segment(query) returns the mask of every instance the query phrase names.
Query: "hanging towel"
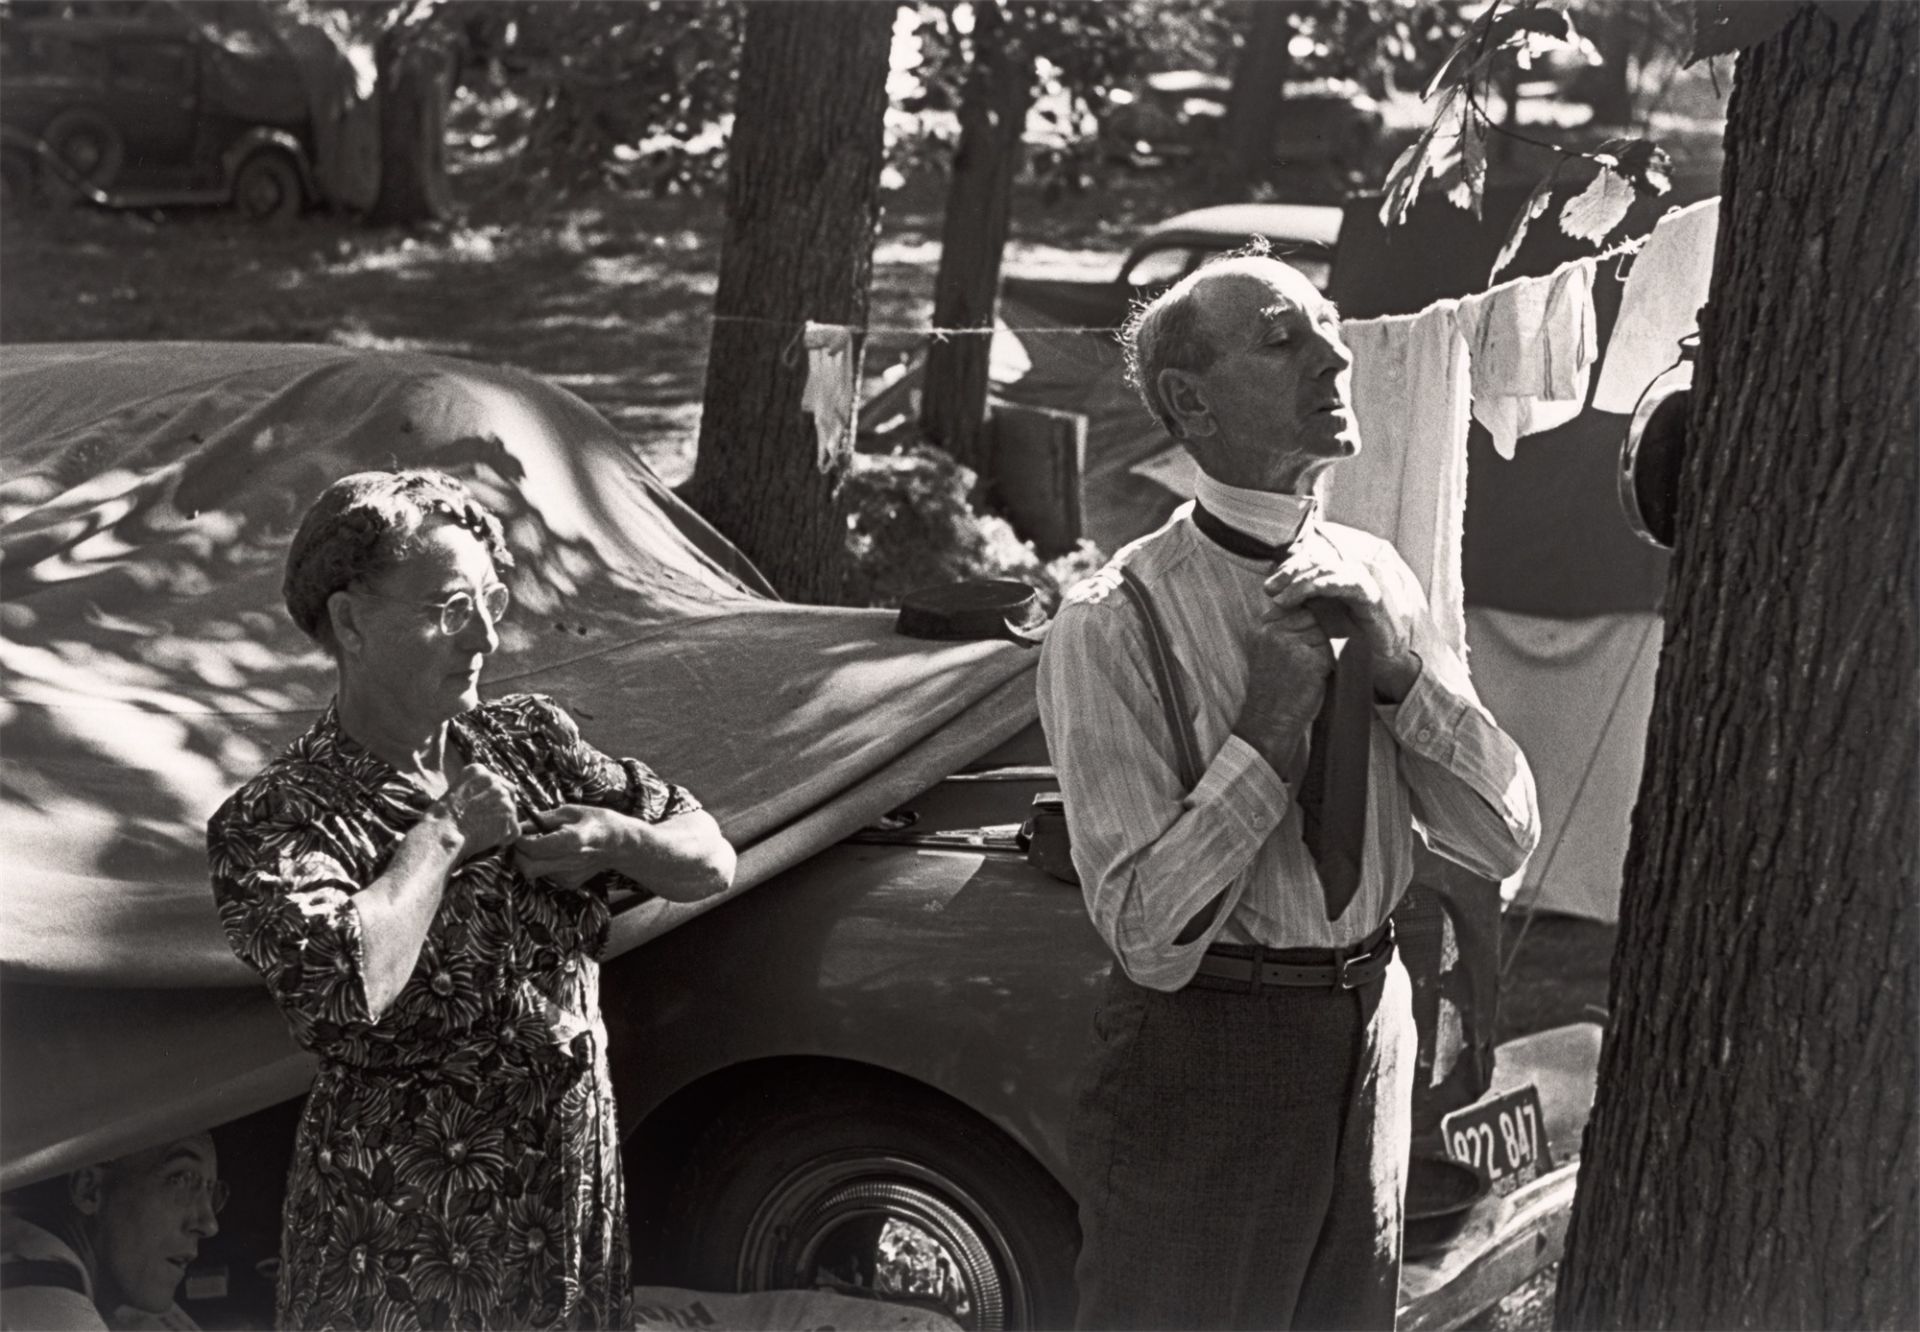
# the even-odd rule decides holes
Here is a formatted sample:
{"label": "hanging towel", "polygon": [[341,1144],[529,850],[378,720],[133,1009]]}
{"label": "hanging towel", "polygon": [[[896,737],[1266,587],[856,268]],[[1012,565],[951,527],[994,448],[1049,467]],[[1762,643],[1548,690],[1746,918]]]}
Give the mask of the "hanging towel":
{"label": "hanging towel", "polygon": [[1695,331],[1698,310],[1707,300],[1717,233],[1718,199],[1712,198],[1666,214],[1655,227],[1628,274],[1622,294],[1620,312],[1610,337],[1593,404],[1597,411],[1631,414],[1643,390],[1655,377],[1678,360],[1680,339]]}
{"label": "hanging towel", "polygon": [[1578,619],[1558,619],[1474,606],[1467,615],[1474,684],[1487,708],[1526,754],[1535,777],[1541,821],[1541,839],[1520,880],[1503,888],[1515,905],[1610,922],[1618,918],[1622,868],[1628,845],[1631,813],[1637,799],[1663,633],[1661,617],[1651,612],[1633,612]]}
{"label": "hanging towel", "polygon": [[1353,356],[1352,401],[1362,443],[1359,453],[1330,467],[1321,488],[1326,512],[1332,520],[1361,528],[1391,542],[1418,576],[1427,592],[1430,612],[1450,647],[1465,657],[1461,549],[1465,502],[1469,388],[1468,358],[1455,321],[1456,301],[1442,300],[1415,315],[1346,321],[1341,331]]}
{"label": "hanging towel", "polygon": [[804,330],[804,345],[808,354],[808,373],[801,403],[802,409],[812,415],[817,441],[816,466],[823,474],[845,463],[854,449],[855,387],[853,328],[843,325],[821,324],[808,321]]}
{"label": "hanging towel", "polygon": [[1459,325],[1470,359],[1474,418],[1486,427],[1500,456],[1512,459],[1517,438],[1554,428],[1578,416],[1585,404],[1591,366],[1598,354],[1592,291],[1596,260],[1586,259],[1563,265],[1550,274],[1508,282],[1459,301]]}

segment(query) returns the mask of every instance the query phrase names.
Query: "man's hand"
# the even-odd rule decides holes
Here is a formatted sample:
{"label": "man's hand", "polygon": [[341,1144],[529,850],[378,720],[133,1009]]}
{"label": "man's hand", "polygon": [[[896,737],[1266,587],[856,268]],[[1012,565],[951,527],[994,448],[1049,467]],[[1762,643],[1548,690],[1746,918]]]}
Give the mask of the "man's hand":
{"label": "man's hand", "polygon": [[1248,682],[1246,696],[1232,732],[1252,745],[1283,780],[1296,783],[1305,767],[1307,732],[1320,707],[1334,662],[1330,643],[1311,612],[1300,606],[1282,607],[1276,604],[1251,631],[1248,647]]}
{"label": "man's hand", "polygon": [[518,867],[529,878],[545,878],[569,887],[577,887],[601,871],[618,868],[628,851],[629,820],[613,811],[597,807],[566,804],[536,814],[514,847]]}
{"label": "man's hand", "polygon": [[1315,531],[1298,542],[1263,586],[1277,609],[1303,608],[1318,598],[1343,605],[1373,653],[1376,690],[1394,702],[1404,697],[1418,676],[1421,662],[1411,643],[1417,608],[1406,604],[1403,596],[1386,591],[1365,565],[1344,555],[1321,533]]}
{"label": "man's hand", "polygon": [[451,822],[460,841],[460,855],[464,858],[515,842],[519,835],[519,826],[515,811],[513,789],[504,778],[483,766],[467,765],[434,807],[434,811]]}

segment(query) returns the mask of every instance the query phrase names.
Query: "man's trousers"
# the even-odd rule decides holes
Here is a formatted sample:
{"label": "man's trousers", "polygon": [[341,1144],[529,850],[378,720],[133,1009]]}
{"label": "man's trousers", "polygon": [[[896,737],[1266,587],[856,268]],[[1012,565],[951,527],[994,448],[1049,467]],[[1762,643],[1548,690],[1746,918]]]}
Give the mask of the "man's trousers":
{"label": "man's trousers", "polygon": [[1416,1040],[1408,975],[1397,956],[1381,978],[1356,990],[1266,987],[1252,994],[1197,988],[1163,993],[1135,985],[1115,967],[1096,1018],[1093,1056],[1079,1086],[1070,1147],[1084,1240],[1078,1267],[1081,1329],[1392,1328],[1395,1316]]}

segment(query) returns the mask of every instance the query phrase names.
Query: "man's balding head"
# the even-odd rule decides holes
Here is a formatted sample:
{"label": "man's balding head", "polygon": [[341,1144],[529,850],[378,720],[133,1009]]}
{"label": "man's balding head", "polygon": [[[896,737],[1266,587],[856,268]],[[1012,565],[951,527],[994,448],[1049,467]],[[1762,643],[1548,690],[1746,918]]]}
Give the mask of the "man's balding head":
{"label": "man's balding head", "polygon": [[1237,253],[1200,267],[1138,312],[1125,330],[1130,376],[1151,411],[1209,475],[1229,484],[1274,491],[1301,492],[1329,463],[1357,451],[1358,442],[1348,398],[1351,358],[1340,338],[1337,312],[1306,276],[1284,262],[1261,253]]}

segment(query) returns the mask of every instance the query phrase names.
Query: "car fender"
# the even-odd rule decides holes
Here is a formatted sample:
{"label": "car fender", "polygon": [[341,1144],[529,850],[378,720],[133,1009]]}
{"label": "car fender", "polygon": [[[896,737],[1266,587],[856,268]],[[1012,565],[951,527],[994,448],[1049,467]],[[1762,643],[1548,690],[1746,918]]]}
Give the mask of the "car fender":
{"label": "car fender", "polygon": [[1044,876],[1015,852],[840,844],[605,967],[603,993],[617,1103],[629,1131],[671,1098],[704,1079],[766,1060],[846,1061],[886,1071],[938,1090],[999,1127],[1059,1179],[1065,1170],[1065,1132],[1075,1077],[1085,1058],[1097,996],[1112,961],[1073,887]]}

